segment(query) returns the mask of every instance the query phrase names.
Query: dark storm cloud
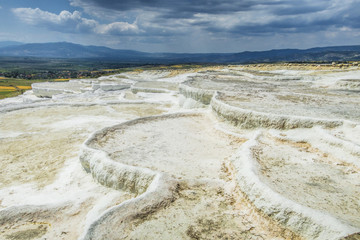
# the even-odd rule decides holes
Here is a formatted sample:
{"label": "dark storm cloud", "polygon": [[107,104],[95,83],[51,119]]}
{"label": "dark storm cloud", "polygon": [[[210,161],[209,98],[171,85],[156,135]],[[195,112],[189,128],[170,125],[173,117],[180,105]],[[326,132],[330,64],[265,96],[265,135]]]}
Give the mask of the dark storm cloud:
{"label": "dark storm cloud", "polygon": [[245,11],[257,4],[267,4],[268,1],[257,1],[260,3],[254,3],[255,1],[248,0],[246,1],[220,0],[199,0],[195,1],[187,0],[180,1],[168,0],[132,0],[128,1],[108,0],[72,0],[74,5],[87,6],[91,6],[111,9],[115,9],[121,11],[134,10],[155,9],[164,11],[164,10],[172,12],[187,13],[187,14],[192,13],[220,13],[238,11]]}
{"label": "dark storm cloud", "polygon": [[288,6],[284,5],[286,6],[281,6],[277,8],[276,7],[273,11],[274,14],[282,16],[283,15],[295,15],[312,13],[317,12],[324,10],[324,6],[318,5],[314,5],[306,6],[299,5],[296,7],[289,5]]}
{"label": "dark storm cloud", "polygon": [[[160,50],[162,45],[177,46],[177,44],[188,45],[192,47],[202,47],[207,44],[204,48],[221,45],[224,39],[236,47],[240,38],[245,43],[255,40],[263,44],[265,38],[272,39],[273,45],[286,46],[290,40],[300,46],[304,45],[303,37],[311,41],[321,42],[325,38],[333,39],[342,44],[346,35],[354,43],[360,34],[360,15],[358,11],[360,7],[360,0],[269,0],[183,0],[179,1],[169,0],[68,0],[77,11],[69,10],[58,12],[48,12],[44,9],[30,8],[19,8],[13,9],[13,13],[25,23],[63,33],[88,34],[97,37],[101,36],[114,43],[128,37],[129,42],[145,44],[158,44]],[[325,41],[332,44],[331,40]]]}
{"label": "dark storm cloud", "polygon": [[162,12],[173,13],[173,15],[169,14],[167,16],[172,18],[179,17],[188,17],[196,13],[219,14],[229,13],[241,11],[247,11],[255,9],[259,7],[266,8],[274,13],[278,15],[288,15],[310,13],[320,11],[327,7],[331,1],[327,1],[323,0],[317,1],[300,0],[296,1],[288,0],[277,0],[273,1],[265,0],[197,0],[183,0],[181,1],[169,0],[92,0],[70,0],[74,6],[93,7],[122,11],[135,10],[154,10]]}
{"label": "dark storm cloud", "polygon": [[[263,0],[193,0],[185,0],[179,1],[167,0],[71,0],[73,6],[78,6],[89,9],[106,9],[123,13],[129,11],[141,11],[155,14],[153,18],[147,19],[149,24],[152,23],[160,29],[162,24],[166,24],[169,28],[173,22],[173,27],[177,27],[179,23],[178,20],[183,20],[183,27],[187,26],[190,31],[192,27],[201,27],[207,31],[237,33],[242,33],[246,35],[269,32],[311,32],[336,27],[349,27],[358,28],[360,24],[358,10],[360,6],[358,1],[318,0],[319,1],[300,0],[296,1],[290,0],[267,1]],[[229,17],[227,23],[220,17],[225,15]]]}

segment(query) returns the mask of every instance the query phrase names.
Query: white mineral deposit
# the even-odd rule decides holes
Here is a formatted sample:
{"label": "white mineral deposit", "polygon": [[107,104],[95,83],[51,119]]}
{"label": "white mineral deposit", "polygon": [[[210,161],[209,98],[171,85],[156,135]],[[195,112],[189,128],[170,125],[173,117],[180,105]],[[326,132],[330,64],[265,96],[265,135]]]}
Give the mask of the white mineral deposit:
{"label": "white mineral deposit", "polygon": [[332,66],[313,68],[304,65],[264,64],[262,65],[207,67],[184,70],[151,70],[130,72],[93,79],[75,79],[68,82],[36,83],[31,90],[17,97],[0,100],[0,239],[8,240],[45,239],[57,240],[180,239],[359,239],[360,224],[360,70],[355,66],[343,69]]}

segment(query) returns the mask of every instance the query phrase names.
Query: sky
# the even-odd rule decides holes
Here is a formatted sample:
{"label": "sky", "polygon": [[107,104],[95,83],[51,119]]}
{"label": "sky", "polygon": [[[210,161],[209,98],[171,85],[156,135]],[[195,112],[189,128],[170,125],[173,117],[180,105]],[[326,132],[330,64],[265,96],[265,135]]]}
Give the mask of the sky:
{"label": "sky", "polygon": [[86,45],[106,46],[119,49],[129,49],[150,52],[182,52],[193,53],[258,51],[274,49],[293,48],[304,49],[314,47],[348,45],[360,45],[360,0],[183,0],[179,1],[171,0],[17,0],[0,0],[0,41],[17,41],[26,43],[66,41]]}

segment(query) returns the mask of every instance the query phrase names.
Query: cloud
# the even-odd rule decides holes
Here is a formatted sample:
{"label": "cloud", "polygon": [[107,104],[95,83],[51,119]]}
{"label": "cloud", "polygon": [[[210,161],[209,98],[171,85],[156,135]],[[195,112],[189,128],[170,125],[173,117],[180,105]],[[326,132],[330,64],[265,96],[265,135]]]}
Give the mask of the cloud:
{"label": "cloud", "polygon": [[96,8],[111,9],[120,11],[139,10],[153,10],[177,13],[171,17],[181,16],[189,16],[196,13],[212,13],[210,14],[229,13],[239,11],[247,11],[258,6],[268,6],[281,4],[288,1],[280,0],[271,1],[263,0],[244,0],[240,1],[234,0],[199,0],[195,1],[191,0],[176,1],[162,0],[124,0],[120,1],[116,0],[70,0],[71,5],[89,9],[92,8]]}
{"label": "cloud", "polygon": [[[254,35],[265,33],[270,34],[276,32],[282,33],[287,32],[291,33],[296,32],[314,32],[320,29],[324,30],[344,27],[355,28],[360,28],[359,14],[356,12],[360,7],[359,1],[321,0],[316,1],[310,0],[301,0],[297,1],[289,0],[275,0],[271,1],[265,0],[199,0],[195,1],[191,0],[173,1],[163,0],[70,0],[72,6],[81,7],[90,14],[95,14],[100,11],[111,11],[114,15],[127,13],[136,14],[136,19],[143,19],[142,15],[146,15],[150,16],[153,12],[152,18],[147,17],[147,24],[160,29],[178,28],[180,25],[182,30],[186,29],[190,32],[196,28],[212,33],[228,32],[233,34]],[[143,23],[139,21],[140,26]]]}
{"label": "cloud", "polygon": [[28,24],[38,26],[44,27],[50,30],[61,32],[74,33],[88,33],[117,35],[126,34],[135,34],[139,31],[138,27],[135,22],[131,24],[127,22],[115,22],[108,24],[101,24],[95,20],[82,17],[79,11],[70,12],[65,10],[60,12],[59,14],[55,14],[50,12],[44,11],[38,8],[16,8],[11,10],[19,19]]}
{"label": "cloud", "polygon": [[145,51],[174,51],[191,51],[196,52],[198,48],[202,51],[232,51],[236,49],[246,50],[249,46],[254,45],[254,50],[275,47],[294,47],[322,45],[321,42],[327,45],[357,44],[360,33],[360,16],[357,11],[360,7],[360,1],[356,0],[296,0],[185,0],[179,1],[163,0],[69,0],[70,4],[78,10],[73,12],[65,11],[58,13],[49,12],[34,8],[17,8],[12,10],[15,15],[25,23],[63,33],[79,33],[70,37],[84,38],[80,34],[88,34],[90,40],[97,41],[101,45],[106,42],[113,43],[118,43],[121,48],[125,46]]}
{"label": "cloud", "polygon": [[120,34],[124,32],[139,32],[138,26],[137,26],[136,22],[132,24],[130,24],[126,22],[115,22],[108,24],[98,25],[96,32],[102,34],[108,34],[113,35]]}

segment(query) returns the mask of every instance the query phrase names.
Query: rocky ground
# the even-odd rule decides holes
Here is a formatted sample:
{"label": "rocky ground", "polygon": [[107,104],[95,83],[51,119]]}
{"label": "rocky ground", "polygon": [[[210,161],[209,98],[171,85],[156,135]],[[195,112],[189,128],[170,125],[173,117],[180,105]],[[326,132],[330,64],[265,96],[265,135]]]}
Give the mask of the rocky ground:
{"label": "rocky ground", "polygon": [[160,70],[125,73],[93,79],[72,80],[68,83],[37,83],[32,90],[18,97],[0,100],[0,239],[8,240],[43,239],[274,239],[358,239],[360,230],[360,131],[358,106],[360,102],[360,71],[356,65],[261,64],[244,66],[223,66],[176,71]]}

